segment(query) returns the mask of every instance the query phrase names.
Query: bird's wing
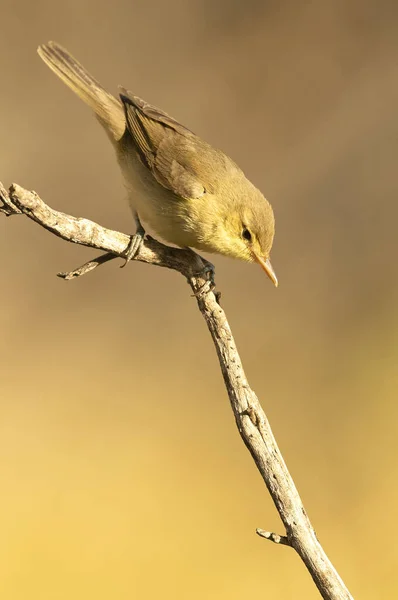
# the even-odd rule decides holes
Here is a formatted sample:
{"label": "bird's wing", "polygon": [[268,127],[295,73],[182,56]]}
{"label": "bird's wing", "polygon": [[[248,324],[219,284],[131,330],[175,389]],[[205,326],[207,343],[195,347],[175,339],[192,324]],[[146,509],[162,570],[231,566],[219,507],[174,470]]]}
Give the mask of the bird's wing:
{"label": "bird's wing", "polygon": [[[125,112],[127,129],[132,137],[141,160],[160,184],[180,197],[192,199],[202,197],[211,186],[211,182],[203,181],[203,175],[207,169],[200,169],[204,156],[204,143],[189,130],[164,112],[124,90],[120,96]],[[199,169],[202,173],[200,178],[198,174]]]}

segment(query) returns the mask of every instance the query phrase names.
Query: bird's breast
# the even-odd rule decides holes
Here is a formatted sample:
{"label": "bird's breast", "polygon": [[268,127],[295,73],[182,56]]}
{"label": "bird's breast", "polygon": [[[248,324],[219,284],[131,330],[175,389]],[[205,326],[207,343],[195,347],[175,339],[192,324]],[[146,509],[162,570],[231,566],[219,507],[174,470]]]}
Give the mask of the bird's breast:
{"label": "bird's breast", "polygon": [[200,235],[199,226],[189,215],[189,200],[177,196],[158,182],[147,167],[143,165],[137,155],[132,150],[119,156],[119,163],[123,174],[129,202],[131,208],[138,213],[140,220],[165,240],[173,244],[183,247],[198,247]]}

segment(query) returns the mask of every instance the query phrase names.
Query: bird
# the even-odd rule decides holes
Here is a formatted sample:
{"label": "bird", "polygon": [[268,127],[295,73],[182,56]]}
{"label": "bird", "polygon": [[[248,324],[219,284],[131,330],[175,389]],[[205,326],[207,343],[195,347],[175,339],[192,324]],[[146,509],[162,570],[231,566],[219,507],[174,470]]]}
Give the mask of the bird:
{"label": "bird", "polygon": [[233,160],[222,151],[213,147],[165,112],[146,102],[119,85],[119,99],[110,93],[65,49],[54,41],[38,46],[38,54],[56,75],[92,109],[114,147],[136,224],[136,233],[132,235],[127,255],[127,261],[135,257],[145,236],[144,223],[150,227],[164,240],[180,247],[193,249],[258,263],[276,287],[278,280],[270,260],[275,230],[275,220],[272,206]]}

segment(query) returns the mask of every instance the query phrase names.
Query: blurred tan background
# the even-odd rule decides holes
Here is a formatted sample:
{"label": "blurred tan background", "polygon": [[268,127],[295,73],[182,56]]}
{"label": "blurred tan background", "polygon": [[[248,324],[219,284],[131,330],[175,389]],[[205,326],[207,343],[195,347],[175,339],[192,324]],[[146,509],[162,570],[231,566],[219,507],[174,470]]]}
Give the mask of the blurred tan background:
{"label": "blurred tan background", "polygon": [[[35,189],[53,207],[131,232],[133,225],[111,146],[87,108],[49,71],[36,55],[37,44],[53,39],[63,44],[113,92],[121,83],[174,116],[233,157],[273,204],[278,224],[272,260],[281,283],[276,291],[259,268],[215,257],[217,280],[250,382],[261,400],[320,539],[354,596],[365,600],[397,597],[398,411],[397,227],[398,215],[398,4],[389,1],[325,0],[318,2],[246,0],[170,0],[166,2],[75,0],[67,2],[2,0],[0,127],[0,180]],[[237,432],[209,336],[183,277],[138,263],[120,271],[116,261],[77,281],[66,283],[54,277],[57,271],[73,269],[94,253],[64,243],[24,218],[0,219],[0,251],[2,257],[0,419],[0,595],[3,600],[99,600],[145,598],[241,600],[251,597],[315,600],[319,595],[295,553],[255,537],[255,527],[283,532],[273,504]]]}

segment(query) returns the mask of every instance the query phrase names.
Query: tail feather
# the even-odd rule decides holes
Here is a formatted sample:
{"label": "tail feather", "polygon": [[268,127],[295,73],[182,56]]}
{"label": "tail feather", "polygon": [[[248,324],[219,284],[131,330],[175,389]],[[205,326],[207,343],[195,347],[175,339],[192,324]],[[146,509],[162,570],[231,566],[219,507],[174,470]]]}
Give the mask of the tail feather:
{"label": "tail feather", "polygon": [[101,124],[102,124],[113,141],[119,141],[123,135],[126,127],[124,113],[121,102],[105,90],[85,69],[69,52],[54,42],[49,42],[38,47],[38,53],[43,60],[57,75],[70,88],[88,105],[92,108]]}

